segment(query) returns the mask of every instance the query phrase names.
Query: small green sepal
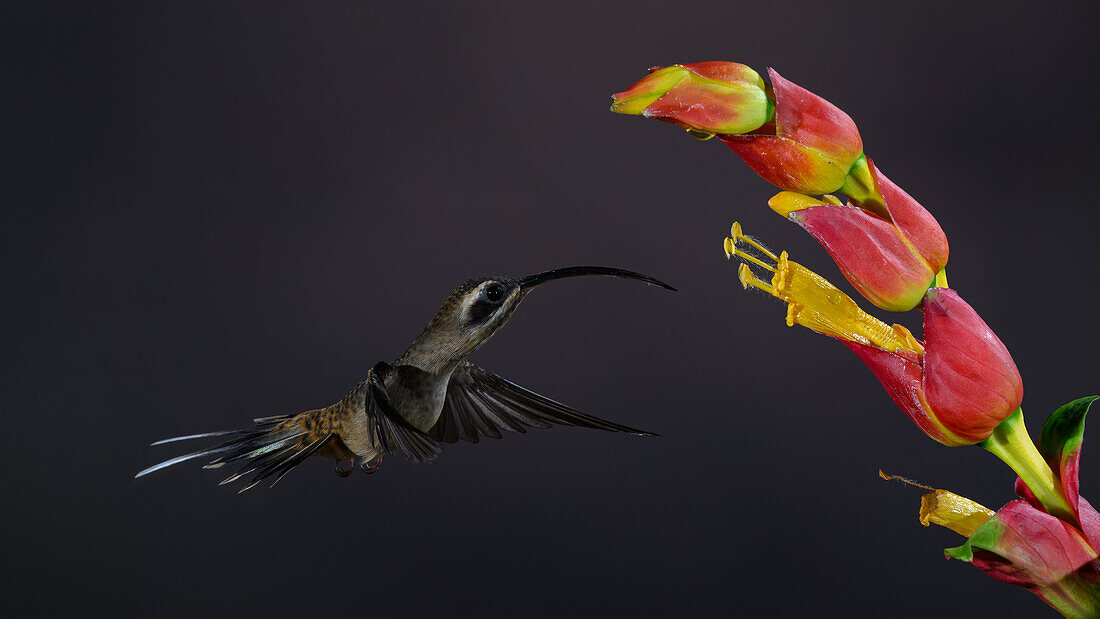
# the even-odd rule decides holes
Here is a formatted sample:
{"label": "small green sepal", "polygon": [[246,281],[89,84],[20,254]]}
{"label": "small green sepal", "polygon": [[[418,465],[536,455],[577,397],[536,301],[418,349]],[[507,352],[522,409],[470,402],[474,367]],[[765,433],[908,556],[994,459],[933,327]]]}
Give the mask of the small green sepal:
{"label": "small green sepal", "polygon": [[965,543],[957,547],[944,549],[945,558],[952,558],[967,562],[972,562],[973,558],[973,553],[969,538]]}

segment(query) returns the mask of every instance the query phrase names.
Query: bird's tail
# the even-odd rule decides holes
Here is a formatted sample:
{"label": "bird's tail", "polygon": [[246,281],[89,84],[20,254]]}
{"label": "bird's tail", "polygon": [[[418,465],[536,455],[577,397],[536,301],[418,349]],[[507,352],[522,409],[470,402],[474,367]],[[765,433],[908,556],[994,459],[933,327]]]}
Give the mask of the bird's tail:
{"label": "bird's tail", "polygon": [[254,419],[254,425],[245,429],[213,432],[176,437],[153,442],[153,446],[193,439],[224,437],[224,442],[208,449],[204,449],[170,459],[145,469],[134,475],[138,478],[185,461],[213,457],[203,468],[213,469],[237,462],[245,462],[241,469],[220,483],[227,484],[249,475],[255,475],[239,492],[245,491],[267,478],[274,476],[273,486],[289,471],[320,449],[336,435],[330,432],[322,433],[317,432],[317,419],[325,413],[324,408],[293,415],[281,415]]}

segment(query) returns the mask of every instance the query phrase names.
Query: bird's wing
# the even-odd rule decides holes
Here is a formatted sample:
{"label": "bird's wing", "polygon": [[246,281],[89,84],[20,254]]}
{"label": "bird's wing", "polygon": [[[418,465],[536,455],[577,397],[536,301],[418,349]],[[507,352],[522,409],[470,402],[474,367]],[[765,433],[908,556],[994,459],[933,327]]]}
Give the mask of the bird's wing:
{"label": "bird's wing", "polygon": [[437,440],[408,423],[393,406],[385,389],[384,378],[394,367],[384,363],[378,363],[368,373],[365,400],[365,409],[368,420],[368,431],[371,442],[379,447],[382,453],[398,453],[415,462],[425,462],[433,460],[441,453],[441,448]]}
{"label": "bird's wing", "polygon": [[502,438],[502,431],[525,433],[528,428],[548,428],[554,425],[567,425],[650,436],[654,434],[591,416],[544,397],[511,382],[468,361],[464,361],[453,373],[449,382],[445,402],[438,421],[428,432],[429,437],[444,443],[453,443],[460,439],[476,443],[481,435],[497,439]]}

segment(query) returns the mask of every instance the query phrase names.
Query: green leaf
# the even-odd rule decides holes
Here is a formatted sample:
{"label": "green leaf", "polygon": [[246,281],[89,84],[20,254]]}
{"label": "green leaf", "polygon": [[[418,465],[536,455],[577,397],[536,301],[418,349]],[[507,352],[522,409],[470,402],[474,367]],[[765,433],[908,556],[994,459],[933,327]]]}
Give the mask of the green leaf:
{"label": "green leaf", "polygon": [[1090,396],[1075,400],[1059,408],[1048,418],[1043,427],[1040,435],[1038,447],[1041,454],[1051,463],[1060,466],[1066,455],[1075,451],[1079,448],[1083,439],[1084,421],[1091,404],[1097,400],[1100,396]]}
{"label": "green leaf", "polygon": [[1065,496],[1073,509],[1074,515],[1079,525],[1079,466],[1085,418],[1091,404],[1097,400],[1100,396],[1091,396],[1075,400],[1059,408],[1048,418],[1041,432],[1038,447],[1040,454],[1044,457],[1055,472],[1062,487]]}

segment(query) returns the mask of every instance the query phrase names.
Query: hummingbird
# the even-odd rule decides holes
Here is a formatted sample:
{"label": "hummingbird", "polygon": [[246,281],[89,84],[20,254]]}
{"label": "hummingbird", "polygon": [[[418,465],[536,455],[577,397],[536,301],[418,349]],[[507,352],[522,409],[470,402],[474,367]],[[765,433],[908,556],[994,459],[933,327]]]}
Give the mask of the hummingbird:
{"label": "hummingbird", "polygon": [[238,492],[242,492],[271,477],[273,485],[311,455],[336,459],[336,474],[346,478],[358,462],[365,473],[377,472],[384,456],[395,453],[415,462],[433,461],[442,451],[442,445],[464,440],[476,444],[481,436],[500,439],[503,432],[525,433],[527,429],[566,425],[646,436],[655,434],[592,416],[535,393],[466,360],[509,320],[529,292],[547,282],[576,276],[607,276],[637,280],[675,291],[674,287],[642,273],[599,266],[576,266],[547,271],[524,277],[490,276],[467,279],[451,293],[422,332],[394,363],[379,362],[368,370],[365,378],[339,401],[327,407],[298,413],[257,418],[245,429],[200,433],[152,442],[152,446],[221,436],[222,443],[167,460],[136,473],[138,478],[185,461],[213,457],[203,468],[214,469],[241,462],[242,468],[221,482],[221,486],[251,476]]}

